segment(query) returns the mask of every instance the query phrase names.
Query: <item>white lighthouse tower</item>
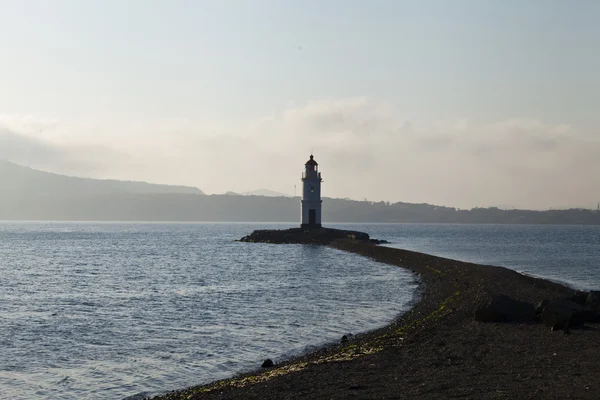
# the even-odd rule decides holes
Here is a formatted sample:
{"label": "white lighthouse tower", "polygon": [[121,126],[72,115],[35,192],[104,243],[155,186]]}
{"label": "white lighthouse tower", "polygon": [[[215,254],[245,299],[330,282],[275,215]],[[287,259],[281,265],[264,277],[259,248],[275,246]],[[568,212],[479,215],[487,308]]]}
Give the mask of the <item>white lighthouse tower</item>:
{"label": "white lighthouse tower", "polygon": [[301,205],[301,228],[321,228],[321,207],[322,203],[321,196],[321,175],[318,171],[318,164],[314,159],[312,153],[309,160],[305,163],[305,170],[302,176],[303,187]]}

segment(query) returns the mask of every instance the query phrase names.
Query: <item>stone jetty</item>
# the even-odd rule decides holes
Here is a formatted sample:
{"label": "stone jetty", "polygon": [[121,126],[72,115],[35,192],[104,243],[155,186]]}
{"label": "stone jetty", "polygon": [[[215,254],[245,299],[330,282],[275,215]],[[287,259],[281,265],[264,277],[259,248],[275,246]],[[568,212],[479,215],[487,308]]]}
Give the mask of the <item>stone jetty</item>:
{"label": "stone jetty", "polygon": [[344,230],[322,227],[312,229],[294,228],[279,230],[256,230],[239,240],[242,242],[263,243],[290,244],[294,243],[301,244],[310,244],[327,245],[336,240],[343,239],[351,239],[359,241],[377,244],[388,243],[386,240],[371,239],[369,234],[363,232],[350,230]]}

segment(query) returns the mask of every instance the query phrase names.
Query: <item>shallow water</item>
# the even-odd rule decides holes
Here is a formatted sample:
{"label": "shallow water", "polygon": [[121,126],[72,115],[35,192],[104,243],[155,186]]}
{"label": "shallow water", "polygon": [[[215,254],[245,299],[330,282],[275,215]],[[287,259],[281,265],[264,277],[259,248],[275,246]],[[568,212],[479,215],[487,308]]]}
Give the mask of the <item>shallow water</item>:
{"label": "shallow water", "polygon": [[336,226],[366,231],[376,238],[383,238],[392,242],[389,246],[422,252],[448,258],[488,265],[502,266],[532,275],[539,276],[564,283],[579,289],[600,290],[600,226],[562,225],[506,225],[472,224],[339,224]]}
{"label": "shallow water", "polygon": [[117,399],[141,393],[153,393],[180,388],[229,376],[239,371],[256,368],[265,357],[279,359],[340,338],[344,334],[365,331],[386,324],[407,308],[416,286],[415,278],[401,269],[328,248],[318,246],[251,244],[233,241],[255,229],[271,227],[267,225],[229,224],[122,224],[100,223],[5,223],[0,226],[0,398],[21,399]]}

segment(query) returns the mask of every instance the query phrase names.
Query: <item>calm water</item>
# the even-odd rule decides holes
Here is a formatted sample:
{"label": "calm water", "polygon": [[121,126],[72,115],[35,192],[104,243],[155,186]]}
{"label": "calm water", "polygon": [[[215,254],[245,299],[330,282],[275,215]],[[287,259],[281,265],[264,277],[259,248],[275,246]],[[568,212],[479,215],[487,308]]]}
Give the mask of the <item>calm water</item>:
{"label": "calm water", "polygon": [[377,225],[343,225],[349,227],[368,230],[372,237],[384,238],[392,242],[390,246],[423,252],[449,258],[490,265],[502,266],[532,275],[544,277],[567,284],[575,288],[589,290],[600,290],[600,226],[587,226],[509,225],[406,224],[381,224]]}
{"label": "calm water", "polygon": [[[250,244],[233,241],[257,228],[283,228],[287,225],[208,224],[0,223],[0,399],[117,399],[145,392],[149,394],[209,381],[256,367],[267,357],[279,359],[340,338],[343,334],[368,330],[384,324],[407,309],[416,287],[415,278],[400,269],[327,248],[310,246]],[[345,224],[332,226],[365,231],[378,238],[390,240],[394,246],[467,261],[504,266],[566,282],[578,288],[600,289],[600,226],[533,226],[479,225]]]}
{"label": "calm water", "polygon": [[369,330],[387,323],[407,308],[416,286],[415,278],[403,270],[332,249],[315,246],[252,244],[233,242],[253,229],[268,225],[193,224],[4,223],[0,223],[0,399],[118,399],[141,393],[155,393],[227,377],[239,371],[256,368],[265,357],[277,359],[304,351],[309,347],[339,340],[343,334]]}

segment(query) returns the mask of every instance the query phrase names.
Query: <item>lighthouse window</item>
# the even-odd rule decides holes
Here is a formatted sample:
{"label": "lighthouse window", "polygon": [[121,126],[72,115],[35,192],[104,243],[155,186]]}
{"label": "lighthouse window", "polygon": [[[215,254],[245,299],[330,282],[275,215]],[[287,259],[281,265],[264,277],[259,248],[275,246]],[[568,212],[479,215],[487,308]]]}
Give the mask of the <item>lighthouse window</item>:
{"label": "lighthouse window", "polygon": [[311,185],[310,188],[311,192],[314,192],[314,186]]}

